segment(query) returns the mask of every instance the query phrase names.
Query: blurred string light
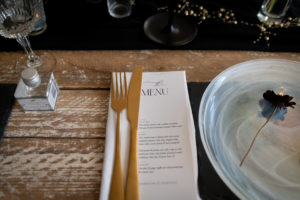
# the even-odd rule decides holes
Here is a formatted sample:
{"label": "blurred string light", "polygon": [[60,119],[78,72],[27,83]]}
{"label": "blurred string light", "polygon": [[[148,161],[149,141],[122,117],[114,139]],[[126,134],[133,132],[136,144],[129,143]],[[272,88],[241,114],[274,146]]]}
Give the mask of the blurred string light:
{"label": "blurred string light", "polygon": [[[258,37],[252,42],[255,44],[262,40],[264,40],[267,46],[270,47],[270,38],[277,35],[276,30],[285,28],[296,27],[300,27],[300,18],[298,17],[294,18],[290,17],[283,19],[281,23],[263,23],[261,22],[256,24],[247,22],[242,20],[238,20],[233,10],[228,10],[224,8],[220,8],[216,11],[210,11],[203,6],[193,2],[189,2],[188,0],[183,0],[178,3],[176,7],[174,8],[173,12],[179,14],[192,17],[196,19],[198,24],[202,24],[205,20],[217,20],[228,24],[239,25],[239,24],[251,27],[257,28],[259,31]],[[168,6],[160,7],[159,6],[158,11],[168,11]]]}

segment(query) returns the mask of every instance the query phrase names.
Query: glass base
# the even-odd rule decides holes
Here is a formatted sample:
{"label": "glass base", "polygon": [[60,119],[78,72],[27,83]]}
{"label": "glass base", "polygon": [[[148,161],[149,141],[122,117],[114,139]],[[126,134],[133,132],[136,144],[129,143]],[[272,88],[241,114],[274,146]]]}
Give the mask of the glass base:
{"label": "glass base", "polygon": [[281,23],[282,22],[282,18],[276,18],[266,15],[261,11],[260,10],[257,14],[257,18],[258,18],[260,22],[267,24],[275,24],[277,25]]}
{"label": "glass base", "polygon": [[150,17],[145,21],[144,26],[144,31],[147,37],[153,41],[163,45],[172,46],[181,46],[186,44],[192,41],[196,37],[197,33],[197,28],[195,24],[192,20],[187,17],[179,15],[174,14],[172,24],[169,24],[169,19],[170,15],[167,13],[159,13],[161,14],[154,15]]}
{"label": "glass base", "polygon": [[[52,54],[52,53],[42,51],[38,51],[34,53],[41,59],[41,64],[40,66],[36,66],[35,69],[39,72],[53,72],[56,66],[56,59]],[[23,54],[25,55],[21,57],[17,60],[16,65],[16,72],[19,74],[26,68],[28,67],[27,63],[28,59],[26,54]]]}
{"label": "glass base", "polygon": [[131,6],[130,2],[125,2],[121,3],[115,3],[111,5],[110,5],[108,10],[110,15],[115,18],[124,18],[130,16],[131,12]]}

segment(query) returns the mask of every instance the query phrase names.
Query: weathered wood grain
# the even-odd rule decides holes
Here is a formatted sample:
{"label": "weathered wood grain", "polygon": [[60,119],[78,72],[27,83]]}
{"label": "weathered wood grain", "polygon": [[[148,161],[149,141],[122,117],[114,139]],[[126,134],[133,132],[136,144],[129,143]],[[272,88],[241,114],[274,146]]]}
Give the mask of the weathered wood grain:
{"label": "weathered wood grain", "polygon": [[105,130],[107,117],[109,93],[109,90],[61,90],[58,100],[55,112],[35,112],[25,113],[17,102],[12,111],[5,134],[5,137],[38,137],[51,138],[55,137],[84,138],[101,138],[105,137]]}
{"label": "weathered wood grain", "polygon": [[[68,199],[72,200],[91,199],[98,199],[99,195],[105,138],[105,130],[107,117],[110,80],[110,71],[131,71],[137,66],[143,66],[143,71],[156,71],[187,70],[187,81],[210,81],[220,72],[233,65],[248,60],[262,58],[279,58],[300,61],[300,53],[279,53],[244,51],[178,51],[156,50],[143,50],[141,51],[43,51],[37,52],[44,54],[51,53],[56,57],[57,63],[54,72],[59,84],[61,91],[55,112],[46,112],[24,113],[18,104],[14,106],[0,149],[0,200],[13,199]],[[24,52],[0,52],[0,83],[17,83],[20,70],[15,68],[15,62]]]}
{"label": "weathered wood grain", "polygon": [[75,200],[98,199],[100,187],[104,148],[104,139],[73,139],[69,138],[63,139],[58,139],[22,138],[6,139],[2,141],[0,148],[0,199],[18,199],[22,200],[27,199],[66,199]]}
{"label": "weathered wood grain", "polygon": [[[61,88],[108,88],[110,83],[110,72],[123,70],[126,71],[132,71],[137,66],[143,66],[143,71],[159,71],[182,70],[187,70],[187,81],[210,81],[219,73],[225,69],[235,64],[253,59],[272,58],[280,58],[300,61],[300,53],[276,53],[266,52],[244,51],[199,51],[195,50],[191,51],[149,50],[142,50],[138,51],[40,51],[41,54],[49,53],[53,54],[57,61],[55,72],[55,76]],[[22,52],[0,52],[0,83],[17,83],[19,71],[14,67],[16,59],[24,54]]]}

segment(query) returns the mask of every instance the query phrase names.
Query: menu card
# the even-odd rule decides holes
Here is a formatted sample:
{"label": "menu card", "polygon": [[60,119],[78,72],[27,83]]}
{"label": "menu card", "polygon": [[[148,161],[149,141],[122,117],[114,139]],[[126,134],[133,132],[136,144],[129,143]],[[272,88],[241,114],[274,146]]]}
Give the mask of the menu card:
{"label": "menu card", "polygon": [[[161,199],[166,200],[199,199],[197,187],[197,164],[195,134],[194,125],[188,95],[186,79],[184,71],[177,71],[173,72],[144,72],[141,95],[138,134],[138,157],[139,179],[140,200],[146,200]],[[114,154],[116,115],[109,105],[109,109],[107,125],[105,155],[100,195],[100,200],[107,200],[109,195],[110,181],[111,178]],[[125,185],[129,152],[130,126],[127,117],[127,112],[125,109],[121,114],[121,149],[122,165]],[[128,80],[131,76],[131,73],[127,73]]]}

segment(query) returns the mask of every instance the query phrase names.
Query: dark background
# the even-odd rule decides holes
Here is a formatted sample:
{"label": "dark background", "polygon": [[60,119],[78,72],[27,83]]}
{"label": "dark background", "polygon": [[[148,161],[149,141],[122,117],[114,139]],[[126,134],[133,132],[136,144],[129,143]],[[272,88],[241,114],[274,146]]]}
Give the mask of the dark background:
{"label": "dark background", "polygon": [[[271,46],[268,48],[263,40],[257,44],[252,44],[259,34],[258,28],[241,25],[224,24],[215,20],[207,20],[202,24],[198,25],[198,34],[194,40],[185,46],[177,47],[169,47],[154,43],[146,37],[143,31],[143,25],[145,20],[150,16],[158,13],[157,8],[166,5],[166,0],[136,0],[131,16],[123,19],[115,19],[108,14],[106,0],[78,0],[74,1],[62,0],[45,0],[45,8],[48,27],[46,31],[40,35],[30,37],[33,49],[39,49],[52,50],[56,49],[63,50],[98,50],[161,49],[165,49],[218,50],[252,50],[275,51],[289,51],[300,52],[300,27],[276,30],[277,36],[271,37],[270,42]],[[237,19],[253,23],[258,23],[256,15],[263,0],[211,0],[207,1],[203,0],[193,0],[210,11],[217,10],[222,7],[233,10]],[[23,50],[15,40],[0,37],[0,51],[8,51]],[[300,0],[294,0],[287,16],[300,17]]]}

